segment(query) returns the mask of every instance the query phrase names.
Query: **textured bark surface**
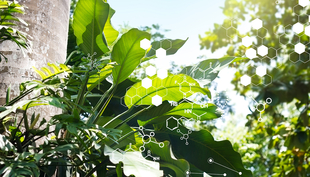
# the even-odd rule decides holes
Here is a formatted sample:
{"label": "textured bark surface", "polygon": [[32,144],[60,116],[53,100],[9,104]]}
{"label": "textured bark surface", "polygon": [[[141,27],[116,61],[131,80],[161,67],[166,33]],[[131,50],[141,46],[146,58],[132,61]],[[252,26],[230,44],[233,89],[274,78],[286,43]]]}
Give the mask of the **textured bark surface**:
{"label": "textured bark surface", "polygon": [[[9,86],[11,86],[11,99],[19,95],[19,84],[24,81],[41,78],[32,70],[32,66],[39,68],[46,66],[48,62],[53,63],[63,63],[66,59],[66,54],[68,31],[69,18],[70,4],[70,0],[17,0],[21,5],[26,6],[26,14],[19,16],[29,24],[28,26],[20,26],[18,30],[25,32],[29,35],[28,37],[32,42],[32,52],[27,52],[23,54],[20,48],[13,42],[5,42],[0,45],[0,51],[8,58],[8,62],[2,61],[0,64],[0,105],[5,104],[6,91]],[[40,106],[28,110],[28,115],[31,115],[35,110],[36,114],[40,113],[40,115],[48,120],[52,116],[61,112],[60,110],[50,106]],[[38,144],[43,143],[43,139],[39,139]],[[38,126],[39,122],[35,125]]]}
{"label": "textured bark surface", "polygon": [[[19,83],[36,78],[39,79],[38,75],[32,71],[32,66],[39,68],[47,65],[48,62],[53,63],[63,63],[66,58],[66,52],[68,29],[69,14],[70,4],[70,0],[16,0],[22,5],[26,6],[26,14],[20,16],[30,25],[18,28],[22,31],[26,32],[32,38],[28,38],[32,41],[32,52],[27,52],[24,56],[23,54],[17,45],[12,42],[5,42],[0,45],[0,50],[9,58],[7,63],[3,60],[0,64],[0,105],[5,104],[5,93],[7,88],[11,85],[11,97],[16,97],[19,93]],[[41,115],[51,112],[51,110],[43,109]]]}
{"label": "textured bark surface", "polygon": [[0,64],[0,105],[4,104],[5,92],[9,85],[11,85],[11,89],[12,97],[19,94],[19,83],[38,77],[32,70],[32,66],[39,68],[46,66],[48,62],[53,63],[63,63],[66,58],[66,52],[68,29],[69,14],[70,4],[70,0],[16,0],[21,4],[27,7],[26,14],[21,17],[30,25],[27,27],[22,27],[21,30],[27,33],[31,36],[31,40],[33,44],[31,53],[23,54],[17,45],[12,42],[5,42],[0,45],[0,49],[8,58],[8,62],[2,61]]}

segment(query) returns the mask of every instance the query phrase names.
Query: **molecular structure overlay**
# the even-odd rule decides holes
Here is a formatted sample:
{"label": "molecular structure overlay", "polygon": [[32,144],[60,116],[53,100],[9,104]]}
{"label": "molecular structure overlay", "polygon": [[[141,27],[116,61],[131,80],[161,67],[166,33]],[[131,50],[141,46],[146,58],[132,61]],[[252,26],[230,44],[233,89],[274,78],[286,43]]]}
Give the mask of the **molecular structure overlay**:
{"label": "molecular structure overlay", "polygon": [[[220,108],[224,109],[228,102],[228,99],[220,99],[216,97],[212,100],[208,100],[208,102],[200,102],[198,97],[206,97],[206,95],[195,95],[193,101],[187,101],[193,94],[191,87],[195,86],[195,83],[193,83],[185,76],[182,80],[175,83],[179,87],[179,91],[183,94],[184,101],[178,102],[169,101],[171,106],[176,107],[185,102],[192,104],[192,107],[184,109],[184,113],[190,114],[194,117],[190,119],[183,117],[171,116],[166,120],[165,125],[168,130],[177,132],[180,136],[180,140],[184,141],[185,145],[189,145],[190,136],[193,130],[188,129],[185,131],[181,127],[185,126],[185,122],[189,120],[199,121],[207,112],[199,114],[193,111],[192,111],[194,103],[199,105],[203,108],[208,107],[208,103],[213,103]],[[268,29],[263,26],[263,21],[256,17],[250,24],[252,28],[258,32],[255,36],[238,36],[241,40],[242,45],[247,47],[244,54],[250,60],[249,64],[253,63],[253,59],[257,58],[261,60],[266,59],[272,60],[277,57],[279,49],[264,45],[264,41],[268,33]],[[255,70],[255,73],[241,75],[239,83],[244,86],[267,86],[272,83],[273,79],[268,71],[268,67],[262,63],[254,66]],[[139,147],[139,151],[145,154],[144,159],[152,159],[154,162],[160,160],[160,157],[153,156],[151,151],[146,149],[146,145],[150,143],[156,144],[161,148],[165,147],[163,142],[157,142],[155,138],[155,132],[144,128],[144,126],[134,127],[139,130],[142,141],[143,144]],[[169,74],[167,69],[158,69],[151,65],[145,68],[145,73],[146,77],[142,79],[141,84],[138,89],[133,86],[127,89],[134,89],[138,92],[140,87],[148,90],[153,88],[158,90],[158,86],[154,85],[153,75],[162,80],[167,78]],[[172,46],[172,41],[167,39],[160,42],[159,47],[155,50],[151,44],[151,41],[147,39],[140,40],[140,47],[145,50],[154,50],[157,58],[165,62],[165,57],[167,56],[167,52]],[[305,50],[306,46],[300,41],[294,45],[294,50],[289,55],[288,59],[293,63],[300,62],[306,63],[310,61],[310,59],[302,61],[300,55],[306,54],[309,55]],[[305,27],[298,19],[298,21],[294,24],[286,26],[282,30],[290,29],[296,35],[300,38],[299,34],[303,32],[305,35],[310,36],[310,25]],[[159,106],[163,104],[163,98],[168,95],[168,89],[164,87],[163,82],[161,86],[161,94],[153,94],[151,100],[152,105]],[[261,103],[252,98],[255,104],[255,110],[259,112],[259,116],[258,121],[262,121],[262,115],[266,108],[266,106],[272,104],[272,98],[268,97],[263,103]],[[208,69],[201,69],[198,66],[191,76],[197,78],[197,76],[202,77],[199,79],[204,79],[208,73],[217,67],[210,61]],[[227,173],[198,173],[189,170],[185,172],[186,176],[198,175],[207,176],[227,176]],[[238,175],[242,176],[242,172],[239,172],[217,162],[211,157],[206,161],[210,164],[220,166],[227,170],[234,172]],[[229,31],[233,30],[237,30],[232,24],[233,19],[231,19],[231,25],[227,27],[223,27],[226,31],[226,36],[232,40],[231,36],[229,36]],[[285,46],[288,44],[281,40],[281,37],[288,34],[280,32],[280,26],[277,34],[281,45]],[[299,0],[297,6],[305,7],[310,4],[308,0]],[[138,94],[129,96],[130,100],[136,100],[137,96],[141,100],[143,99]],[[260,46],[256,46],[255,43],[254,37],[262,41]],[[134,151],[130,143],[127,150]],[[266,31],[265,35],[260,35],[259,31]],[[298,55],[298,60],[294,59],[293,55]],[[185,85],[191,89],[185,89],[181,87]],[[131,102],[133,106],[139,106],[139,104]],[[121,103],[125,108],[126,106],[121,100]],[[279,0],[275,3],[283,3]],[[117,153],[122,150],[116,149]]]}
{"label": "molecular structure overlay", "polygon": [[260,116],[258,120],[259,122],[262,121],[262,113],[265,109],[266,108],[266,104],[268,104],[268,105],[272,103],[272,99],[268,97],[265,102],[266,103],[261,104],[263,103],[258,103],[252,96],[252,99],[255,103],[256,104],[255,108],[259,113],[260,111]]}

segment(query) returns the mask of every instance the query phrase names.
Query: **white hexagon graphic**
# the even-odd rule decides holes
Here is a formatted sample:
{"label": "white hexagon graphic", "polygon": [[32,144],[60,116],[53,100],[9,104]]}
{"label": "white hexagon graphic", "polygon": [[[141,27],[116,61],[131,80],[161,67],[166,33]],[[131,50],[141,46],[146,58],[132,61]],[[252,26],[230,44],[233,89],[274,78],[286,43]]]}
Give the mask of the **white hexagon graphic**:
{"label": "white hexagon graphic", "polygon": [[152,80],[148,78],[144,78],[142,81],[142,87],[146,88],[147,89],[151,87],[152,85]]}
{"label": "white hexagon graphic", "polygon": [[309,5],[309,0],[299,0],[298,3],[300,6],[304,7],[308,5]]}
{"label": "white hexagon graphic", "polygon": [[161,79],[165,79],[168,75],[168,71],[165,69],[159,69],[157,72],[157,77]]}
{"label": "white hexagon graphic", "polygon": [[159,57],[165,57],[166,55],[166,50],[162,48],[160,48],[156,50],[156,56]]}
{"label": "white hexagon graphic", "polygon": [[301,44],[303,43],[299,43],[295,45],[295,49],[294,47],[296,53],[300,54],[304,52],[305,52],[305,45]]}
{"label": "white hexagon graphic", "polygon": [[248,76],[248,75],[244,75],[240,78],[242,79],[240,80],[242,85],[246,86],[250,84],[251,82],[251,77]]}
{"label": "white hexagon graphic", "polygon": [[257,52],[260,56],[264,56],[268,54],[268,48],[266,46],[262,45],[263,46],[258,47]]}
{"label": "white hexagon graphic", "polygon": [[253,41],[252,40],[249,36],[245,36],[247,37],[242,38],[242,44],[246,47],[247,47],[251,46]]}
{"label": "white hexagon graphic", "polygon": [[261,28],[263,25],[263,24],[262,20],[261,20],[257,18],[251,22],[251,25],[253,29],[257,29],[257,30]]}
{"label": "white hexagon graphic", "polygon": [[255,50],[252,48],[251,48],[247,50],[245,54],[247,58],[248,57],[250,59],[256,58],[257,57],[256,54],[256,50]]}
{"label": "white hexagon graphic", "polygon": [[263,76],[267,74],[267,68],[263,66],[258,66],[256,69],[256,73],[257,75],[262,77]]}
{"label": "white hexagon graphic", "polygon": [[[166,128],[167,128],[172,131],[178,128],[179,124],[178,121],[179,120],[174,117],[173,116],[169,117],[166,121]],[[173,122],[175,125],[173,128],[171,125]]]}
{"label": "white hexagon graphic", "polygon": [[162,97],[158,96],[160,95],[156,95],[152,97],[152,104],[156,106],[158,106],[162,104]]}
{"label": "white hexagon graphic", "polygon": [[146,75],[151,76],[155,75],[156,73],[156,68],[153,66],[150,66],[146,67]]}
{"label": "white hexagon graphic", "polygon": [[[308,27],[305,27],[305,34],[308,36],[310,36],[310,26],[306,26]],[[310,17],[310,16],[309,15],[309,17]]]}
{"label": "white hexagon graphic", "polygon": [[299,34],[299,33],[303,32],[304,28],[303,24],[299,23],[298,21],[297,23],[293,25],[292,29],[295,33]]}
{"label": "white hexagon graphic", "polygon": [[141,48],[146,50],[147,49],[151,46],[151,43],[148,39],[144,38],[144,39],[140,41],[140,46]]}

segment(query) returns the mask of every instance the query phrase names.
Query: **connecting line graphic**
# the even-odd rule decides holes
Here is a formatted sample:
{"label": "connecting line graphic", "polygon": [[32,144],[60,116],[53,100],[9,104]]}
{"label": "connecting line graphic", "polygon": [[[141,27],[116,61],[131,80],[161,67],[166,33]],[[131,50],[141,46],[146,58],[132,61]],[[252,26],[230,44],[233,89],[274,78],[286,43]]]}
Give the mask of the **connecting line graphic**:
{"label": "connecting line graphic", "polygon": [[[186,171],[186,177],[189,177],[190,174],[195,175],[203,175],[203,177],[206,177],[207,175],[220,176],[227,176],[227,173],[205,173],[207,172],[200,173],[188,171]],[[228,167],[214,161],[214,159],[210,157],[207,162],[210,164],[215,164],[227,169],[236,173],[240,175],[241,177],[242,173],[243,172],[239,172]]]}

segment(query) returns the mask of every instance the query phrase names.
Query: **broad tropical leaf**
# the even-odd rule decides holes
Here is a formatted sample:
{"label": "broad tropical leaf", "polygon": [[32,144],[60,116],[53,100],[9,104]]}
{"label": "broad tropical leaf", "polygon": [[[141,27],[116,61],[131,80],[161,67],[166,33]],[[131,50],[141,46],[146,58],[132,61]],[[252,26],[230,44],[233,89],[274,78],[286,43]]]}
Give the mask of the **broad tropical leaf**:
{"label": "broad tropical leaf", "polygon": [[182,116],[193,119],[198,120],[204,121],[205,120],[211,120],[217,118],[218,118],[222,115],[222,111],[215,105],[211,103],[205,104],[206,105],[201,105],[193,103],[181,103],[165,114],[166,115],[177,115]]}
{"label": "broad tropical leaf", "polygon": [[156,95],[161,97],[163,101],[167,100],[170,101],[174,101],[178,102],[180,100],[188,97],[196,93],[201,93],[211,98],[210,91],[206,88],[201,88],[197,81],[189,76],[183,74],[175,75],[169,74],[169,76],[164,79],[161,79],[156,76],[154,76],[150,79],[152,83],[150,87],[146,89],[142,84],[145,80],[137,83],[130,88],[127,92],[125,96],[125,103],[129,109],[131,107],[134,105],[152,105],[152,97],[156,96]]}
{"label": "broad tropical leaf", "polygon": [[86,54],[95,55],[95,57],[100,57],[105,53],[109,51],[108,46],[103,34],[104,27],[109,17],[110,5],[102,0],[79,0],[76,7],[73,17],[73,22],[72,26],[74,30],[74,33],[77,39],[77,45],[79,45],[82,51]]}
{"label": "broad tropical leaf", "polygon": [[141,31],[137,29],[133,28],[123,35],[117,42],[113,48],[111,56],[112,61],[116,61],[118,65],[115,66],[112,70],[112,72],[114,84],[118,84],[125,80],[134,70],[141,62],[141,60],[145,55],[146,51],[140,47],[140,41],[146,38],[146,39],[150,39],[150,34],[146,32]]}
{"label": "broad tropical leaf", "polygon": [[188,39],[184,40],[178,39],[173,40],[171,39],[165,39],[161,41],[155,41],[151,43],[152,47],[152,51],[151,49],[146,55],[146,59],[147,57],[151,57],[155,55],[156,55],[156,50],[160,48],[162,48],[166,50],[166,55],[172,55],[176,53],[185,43]]}
{"label": "broad tropical leaf", "polygon": [[[165,146],[161,147],[157,145],[159,144],[149,143],[144,146],[148,149],[150,149],[152,156],[156,157],[160,157],[159,158],[158,162],[160,163],[160,167],[163,168],[168,168],[172,169],[175,173],[176,174],[169,174],[172,176],[182,177],[186,177],[186,173],[189,169],[190,168],[189,164],[186,160],[182,159],[174,159],[174,157],[173,153],[170,149],[171,147],[169,142],[167,141],[163,141],[164,145]],[[166,171],[165,174],[167,175]]]}
{"label": "broad tropical leaf", "polygon": [[[166,127],[162,127],[162,128],[156,131],[155,137],[160,140],[158,141],[169,140],[172,146],[172,150],[177,158],[181,158],[187,160],[191,164],[201,170],[200,172],[204,172],[212,174],[222,174],[222,176],[225,172],[227,176],[238,177],[251,177],[252,175],[251,171],[245,169],[242,163],[240,155],[234,150],[231,144],[228,140],[220,141],[215,141],[212,135],[206,130],[188,132],[188,128],[180,127],[173,131],[168,130]],[[188,145],[185,143],[188,142]]]}
{"label": "broad tropical leaf", "polygon": [[90,92],[92,90],[112,73],[112,70],[113,66],[111,65],[107,65],[96,74],[94,74],[89,77],[87,87]]}
{"label": "broad tropical leaf", "polygon": [[186,74],[198,80],[205,85],[209,83],[217,77],[220,71],[221,70],[229,65],[230,63],[239,61],[247,58],[226,57],[225,57],[224,58],[216,59],[209,59],[202,61],[196,65],[194,66],[188,66],[183,69],[180,73]]}
{"label": "broad tropical leaf", "polygon": [[115,164],[118,164],[119,162],[123,162],[124,166],[123,167],[123,171],[126,176],[134,175],[136,177],[146,177],[144,176],[153,177],[159,177],[163,176],[163,171],[159,169],[161,165],[157,162],[150,161],[145,159],[139,151],[129,152],[124,152],[118,149],[115,150],[106,145],[104,149],[104,154],[109,156],[110,161]]}
{"label": "broad tropical leaf", "polygon": [[111,8],[110,7],[109,14],[108,18],[104,27],[104,35],[107,42],[108,46],[111,46],[113,43],[117,38],[119,34],[119,32],[113,28],[113,27],[111,23],[111,19],[115,12],[115,10]]}

